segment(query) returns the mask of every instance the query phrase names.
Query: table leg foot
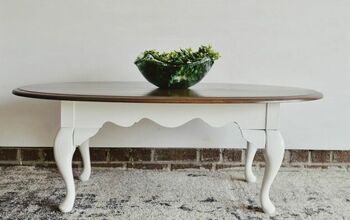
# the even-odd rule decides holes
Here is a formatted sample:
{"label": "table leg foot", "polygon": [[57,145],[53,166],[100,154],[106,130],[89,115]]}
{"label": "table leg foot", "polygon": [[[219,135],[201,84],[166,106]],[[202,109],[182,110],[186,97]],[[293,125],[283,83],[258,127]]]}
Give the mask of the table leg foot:
{"label": "table leg foot", "polygon": [[247,146],[246,156],[245,165],[245,173],[246,181],[250,183],[252,183],[256,182],[257,179],[252,170],[252,168],[253,160],[257,150],[257,147],[252,143],[248,141]]}
{"label": "table leg foot", "polygon": [[284,154],[285,145],[282,136],[278,130],[266,130],[266,139],[265,158],[266,164],[262,186],[260,196],[261,204],[264,212],[270,215],[274,215],[276,210],[275,207],[271,201],[269,196],[270,188],[277,174],[282,162]]}
{"label": "table leg foot", "polygon": [[58,169],[62,176],[64,180],[66,187],[67,192],[64,201],[59,205],[59,209],[63,212],[68,212],[72,210],[74,204],[75,196],[75,188],[72,169],[72,159],[74,152],[76,148],[73,144],[73,128],[61,128],[58,133],[55,140],[54,151],[54,155]]}
{"label": "table leg foot", "polygon": [[89,140],[88,140],[84,142],[84,143],[79,146],[79,150],[80,150],[83,162],[83,171],[80,176],[79,179],[82,181],[86,181],[90,178],[91,170],[90,154],[89,149]]}

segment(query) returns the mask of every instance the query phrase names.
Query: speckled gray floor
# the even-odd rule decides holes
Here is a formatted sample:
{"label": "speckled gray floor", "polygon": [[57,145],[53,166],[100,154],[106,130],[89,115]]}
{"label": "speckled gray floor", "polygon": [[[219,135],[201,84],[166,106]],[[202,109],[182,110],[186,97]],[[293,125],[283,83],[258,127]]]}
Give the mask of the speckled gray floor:
{"label": "speckled gray floor", "polygon": [[[194,170],[174,171],[161,171],[125,170],[113,168],[94,168],[91,178],[87,183],[76,180],[77,196],[74,210],[68,214],[60,213],[57,209],[57,204],[63,199],[64,187],[63,182],[56,169],[28,167],[0,167],[0,219],[268,219],[269,217],[262,213],[258,204],[258,197],[263,169],[256,170],[260,180],[255,184],[248,184],[244,182],[242,169],[229,169],[215,172]],[[350,219],[350,173],[343,169],[331,169],[327,170],[307,169],[302,170],[285,168],[280,171],[272,188],[271,197],[277,207],[278,213],[272,219]],[[79,174],[76,169],[75,174]]]}

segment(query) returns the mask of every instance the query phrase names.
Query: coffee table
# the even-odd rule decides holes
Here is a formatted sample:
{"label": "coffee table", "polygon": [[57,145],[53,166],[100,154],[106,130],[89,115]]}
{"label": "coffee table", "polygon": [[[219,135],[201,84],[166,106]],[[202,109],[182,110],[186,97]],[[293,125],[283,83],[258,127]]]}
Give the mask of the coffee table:
{"label": "coffee table", "polygon": [[[64,200],[58,207],[63,212],[68,212],[72,210],[75,198],[75,188],[72,169],[72,158],[77,146],[81,152],[84,168],[79,180],[85,181],[89,179],[91,171],[89,148],[89,139],[97,133],[104,123],[111,122],[121,126],[130,126],[144,118],[152,120],[163,126],[172,127],[179,126],[195,118],[200,118],[210,125],[216,127],[223,126],[229,123],[235,123],[239,126],[243,138],[247,140],[247,147],[245,165],[245,174],[247,182],[255,182],[256,178],[252,171],[252,164],[257,148],[265,148],[264,152],[266,164],[260,195],[261,206],[266,214],[275,214],[275,207],[271,201],[269,195],[270,188],[283,160],[285,145],[279,129],[279,111],[280,103],[289,102],[316,100],[322,98],[322,94],[317,91],[299,88],[274,86],[235,84],[206,84],[202,83],[190,89],[180,90],[164,90],[158,89],[147,83],[139,82],[72,82],[68,83],[56,83],[24,86],[13,90],[13,94],[20,96],[33,98],[57,100],[61,101],[61,127],[55,139],[54,150],[55,161],[65,183],[67,192]],[[156,148],[161,146],[151,146]]]}

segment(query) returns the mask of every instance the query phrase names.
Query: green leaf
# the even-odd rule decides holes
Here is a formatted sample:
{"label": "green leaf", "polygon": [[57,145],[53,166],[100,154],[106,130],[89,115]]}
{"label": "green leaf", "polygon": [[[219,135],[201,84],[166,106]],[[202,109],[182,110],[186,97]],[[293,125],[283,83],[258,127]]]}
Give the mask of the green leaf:
{"label": "green leaf", "polygon": [[191,63],[202,60],[203,58],[208,57],[212,59],[213,60],[217,60],[220,58],[220,54],[218,52],[214,51],[211,45],[205,46],[201,45],[197,51],[193,52],[192,48],[181,49],[178,51],[165,52],[161,53],[155,49],[151,50],[147,50],[142,53],[136,60],[136,61],[140,60],[144,60],[151,59],[151,57],[162,62],[169,64],[184,64]]}

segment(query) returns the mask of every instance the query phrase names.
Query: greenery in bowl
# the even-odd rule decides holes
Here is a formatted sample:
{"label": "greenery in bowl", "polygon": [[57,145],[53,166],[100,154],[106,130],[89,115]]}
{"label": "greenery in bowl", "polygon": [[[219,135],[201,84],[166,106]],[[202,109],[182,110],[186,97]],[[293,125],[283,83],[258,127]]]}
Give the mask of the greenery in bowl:
{"label": "greenery in bowl", "polygon": [[135,63],[140,71],[147,80],[153,84],[161,88],[169,88],[180,89],[187,88],[199,82],[206,74],[210,69],[213,64],[220,56],[218,52],[214,51],[210,45],[206,46],[202,46],[196,51],[194,51],[190,48],[178,50],[180,51],[165,52],[161,53],[156,50],[146,50],[136,59]]}

